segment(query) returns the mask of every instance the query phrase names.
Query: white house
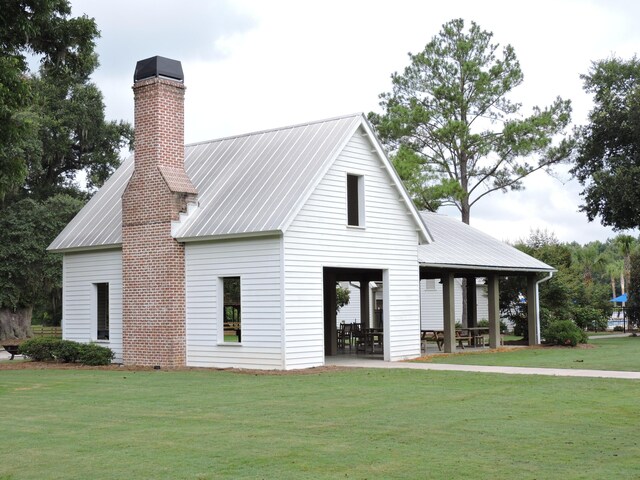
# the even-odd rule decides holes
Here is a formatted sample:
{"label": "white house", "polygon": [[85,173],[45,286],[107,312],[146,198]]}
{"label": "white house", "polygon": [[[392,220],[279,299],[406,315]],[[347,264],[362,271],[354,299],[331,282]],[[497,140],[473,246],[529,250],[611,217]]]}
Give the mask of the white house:
{"label": "white house", "polygon": [[156,57],[137,63],[134,87],[136,116],[136,158],[128,158],[50,246],[50,250],[64,253],[63,337],[71,340],[100,342],[113,349],[119,362],[151,365],[291,369],[324,365],[325,356],[335,353],[336,322],[331,287],[336,281],[381,282],[384,293],[384,359],[390,362],[420,355],[419,280],[418,245],[429,241],[429,233],[363,115],[357,114],[184,146],[184,161],[176,151],[183,138],[182,70],[179,62]]}
{"label": "white house", "polygon": [[[324,365],[326,357],[337,354],[336,282],[370,286],[359,290],[358,301],[359,319],[381,319],[384,361],[394,361],[420,356],[421,317],[420,280],[437,279],[442,282],[442,315],[447,351],[455,349],[453,327],[455,320],[454,286],[456,277],[488,277],[488,314],[495,344],[497,319],[497,275],[513,270],[528,275],[533,289],[538,273],[554,269],[520,253],[515,263],[482,254],[492,242],[480,239],[480,262],[467,261],[476,235],[472,230],[454,233],[470,240],[462,246],[447,237],[449,227],[418,213],[363,115],[355,114],[184,146],[184,78],[179,61],[155,57],[138,62],[134,78],[135,116],[135,157],[128,158],[48,248],[63,253],[63,335],[66,339],[103,344],[115,350],[117,362],[142,365],[295,369]],[[426,224],[431,223],[441,241],[437,246]],[[537,305],[531,301],[530,318],[535,318]]]}

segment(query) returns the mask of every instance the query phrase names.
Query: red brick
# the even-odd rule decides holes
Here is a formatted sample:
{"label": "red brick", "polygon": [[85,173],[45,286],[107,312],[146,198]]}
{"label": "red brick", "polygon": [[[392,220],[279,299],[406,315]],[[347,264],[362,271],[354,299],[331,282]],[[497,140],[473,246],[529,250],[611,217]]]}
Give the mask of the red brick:
{"label": "red brick", "polygon": [[165,367],[184,366],[186,361],[184,247],[171,236],[171,221],[179,218],[179,213],[185,210],[187,198],[184,194],[171,193],[156,166],[162,165],[184,169],[184,84],[165,78],[152,78],[138,82],[133,86],[135,101],[135,170],[122,198],[123,325],[123,362],[132,365],[157,365]]}

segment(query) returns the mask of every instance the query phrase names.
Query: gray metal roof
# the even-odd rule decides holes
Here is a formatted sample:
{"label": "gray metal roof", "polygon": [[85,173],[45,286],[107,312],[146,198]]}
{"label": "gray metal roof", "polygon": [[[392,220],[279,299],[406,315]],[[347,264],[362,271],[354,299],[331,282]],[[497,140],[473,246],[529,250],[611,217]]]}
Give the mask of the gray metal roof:
{"label": "gray metal roof", "polygon": [[[283,231],[357,129],[362,128],[373,138],[380,155],[384,156],[362,113],[309,123],[194,144],[185,146],[185,168],[187,175],[198,192],[198,205],[172,233],[180,240],[201,239],[212,237],[257,234]],[[102,188],[51,244],[50,250],[71,250],[121,245],[121,196],[133,172],[133,158],[128,158]],[[403,190],[408,207],[426,238],[428,234],[417,211]],[[392,176],[396,175],[386,159]]]}
{"label": "gray metal roof", "polygon": [[129,156],[82,209],[63,230],[49,246],[49,250],[59,250],[108,247],[121,244],[122,221],[121,216],[121,198],[133,172],[134,166],[133,156]]}
{"label": "gray metal roof", "polygon": [[512,271],[545,272],[555,271],[554,268],[505,243],[498,240],[456,219],[430,212],[420,212],[434,240],[431,244],[418,246],[418,259],[421,266],[440,268],[451,268],[464,267],[469,270],[497,270]]}

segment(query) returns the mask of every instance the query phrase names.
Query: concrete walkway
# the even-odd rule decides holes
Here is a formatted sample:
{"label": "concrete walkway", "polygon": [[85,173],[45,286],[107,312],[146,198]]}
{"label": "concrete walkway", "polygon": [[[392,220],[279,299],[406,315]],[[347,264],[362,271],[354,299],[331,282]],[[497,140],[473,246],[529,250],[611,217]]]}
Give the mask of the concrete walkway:
{"label": "concrete walkway", "polygon": [[640,372],[572,369],[542,368],[520,367],[490,366],[443,364],[407,362],[386,362],[375,359],[358,358],[354,356],[347,355],[326,358],[326,365],[331,365],[347,367],[364,368],[408,369],[421,370],[456,371],[471,372],[534,375],[577,377],[631,379],[640,380]]}

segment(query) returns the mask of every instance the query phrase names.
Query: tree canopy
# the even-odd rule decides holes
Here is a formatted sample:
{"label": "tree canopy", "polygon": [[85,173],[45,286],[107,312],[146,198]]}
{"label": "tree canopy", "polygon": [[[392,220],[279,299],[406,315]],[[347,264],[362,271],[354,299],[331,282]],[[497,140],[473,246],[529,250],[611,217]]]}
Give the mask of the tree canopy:
{"label": "tree canopy", "polygon": [[[30,314],[32,307],[39,308],[42,314],[52,315],[59,314],[55,304],[60,292],[61,256],[45,252],[47,246],[82,206],[94,187],[99,187],[120,163],[119,152],[132,138],[132,130],[130,124],[105,120],[102,93],[89,79],[99,63],[94,51],[98,30],[94,20],[84,17],[71,18],[71,6],[67,0],[4,1],[0,15],[0,159],[0,309],[22,309]],[[28,58],[40,60],[38,72],[30,72]],[[87,190],[79,183],[79,177],[86,178]]]}
{"label": "tree canopy", "polygon": [[28,64],[28,57],[40,59],[41,68],[61,79],[69,75],[85,81],[97,65],[97,58],[94,52],[95,42],[98,32],[95,22],[85,16],[71,19],[71,6],[67,0],[11,0],[3,2],[0,14],[0,117],[0,200],[9,191],[20,186],[28,174],[28,165],[23,152],[34,147],[30,142],[39,127],[33,123],[38,114],[30,109],[34,102],[33,86]]}
{"label": "tree canopy", "polygon": [[594,106],[589,115],[589,123],[577,130],[578,146],[573,173],[584,187],[581,195],[585,203],[580,208],[591,221],[599,216],[603,225],[612,226],[618,229],[628,229],[640,226],[640,60],[635,56],[629,60],[614,58],[593,62],[590,71],[582,77],[585,91],[594,95]]}
{"label": "tree canopy", "polygon": [[513,48],[509,44],[500,50],[499,44],[492,43],[493,33],[483,30],[473,21],[467,31],[463,19],[456,19],[445,24],[439,34],[430,41],[421,53],[409,54],[410,63],[402,73],[392,74],[392,92],[380,94],[382,114],[370,113],[369,118],[391,154],[395,166],[418,207],[435,211],[440,205],[451,204],[457,206],[465,223],[469,223],[471,207],[483,197],[495,191],[517,190],[522,188],[522,179],[536,170],[545,169],[569,156],[572,144],[567,138],[554,145],[553,137],[562,134],[570,121],[571,108],[570,101],[558,98],[547,108],[534,108],[531,116],[521,114],[521,105],[509,99],[509,93],[524,81],[521,68]]}

